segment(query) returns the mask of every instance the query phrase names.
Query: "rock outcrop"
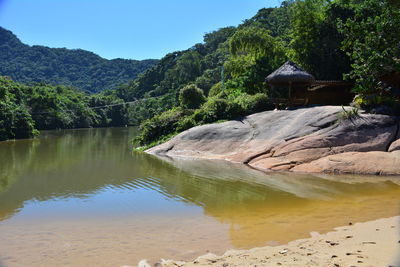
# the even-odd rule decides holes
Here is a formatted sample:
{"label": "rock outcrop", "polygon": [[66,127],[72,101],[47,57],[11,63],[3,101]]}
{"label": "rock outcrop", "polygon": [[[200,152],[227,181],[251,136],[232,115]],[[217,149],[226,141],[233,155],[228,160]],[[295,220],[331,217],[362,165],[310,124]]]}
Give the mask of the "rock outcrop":
{"label": "rock outcrop", "polygon": [[342,111],[342,107],[332,106],[324,106],[292,110],[270,111],[254,114],[238,120],[200,126],[187,130],[164,144],[151,148],[147,152],[161,156],[218,159],[247,164],[255,168],[263,170],[281,170],[301,172],[322,172],[400,175],[400,138],[398,118],[386,115],[364,114],[344,120],[338,120],[338,113]]}

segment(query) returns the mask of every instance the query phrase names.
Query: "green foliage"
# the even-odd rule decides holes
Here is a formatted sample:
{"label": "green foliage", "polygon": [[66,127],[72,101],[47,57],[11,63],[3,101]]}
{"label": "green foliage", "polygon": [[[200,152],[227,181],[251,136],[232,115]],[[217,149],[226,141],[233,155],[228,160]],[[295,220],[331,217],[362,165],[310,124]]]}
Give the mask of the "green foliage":
{"label": "green foliage", "polygon": [[[359,106],[394,105],[399,106],[400,91],[381,80],[384,75],[400,72],[399,63],[400,35],[399,4],[395,1],[368,0],[364,1],[352,0],[284,0],[279,8],[265,8],[236,28],[227,28],[205,35],[205,44],[198,44],[186,51],[175,53],[172,61],[164,61],[171,65],[164,69],[159,65],[154,69],[162,69],[165,73],[159,81],[149,84],[148,88],[159,88],[158,92],[163,92],[178,95],[178,90],[190,83],[194,83],[208,95],[207,101],[191,114],[174,119],[167,131],[150,137],[149,131],[143,130],[147,137],[141,139],[141,145],[153,142],[159,138],[164,138],[197,125],[230,119],[273,108],[267,99],[265,77],[289,59],[298,63],[317,78],[329,80],[342,79],[345,74],[350,73],[349,77],[357,82],[356,89],[359,94],[354,100]],[[344,119],[356,116],[358,111],[354,109],[341,114]],[[187,70],[176,67],[181,57]],[[223,84],[220,76],[222,64],[225,70]],[[194,62],[186,62],[185,58]],[[178,105],[176,100],[172,105]],[[149,125],[143,125],[145,130]]]}
{"label": "green foliage", "polygon": [[233,35],[235,31],[235,27],[225,27],[210,33],[206,33],[204,36],[204,41],[206,49],[210,52],[212,52],[218,49],[219,45],[225,42],[229,37]]}
{"label": "green foliage", "polygon": [[196,122],[200,122],[201,124],[206,123],[208,123],[216,121],[223,119],[225,119],[229,113],[230,104],[226,99],[214,98],[210,98],[203,106],[201,109],[195,111],[193,115],[193,117]]}
{"label": "green foliage", "polygon": [[236,118],[256,112],[272,109],[273,107],[268,101],[267,95],[263,94],[250,95],[243,94],[238,97],[230,99],[215,97],[209,97],[207,102],[203,104],[200,108],[194,111],[190,109],[174,108],[152,118],[141,124],[141,129],[140,134],[134,141],[137,147],[138,146],[147,148],[160,143],[160,140],[165,141],[174,136],[178,133],[198,125],[232,119]]}
{"label": "green foliage", "polygon": [[173,132],[169,134],[164,136],[162,136],[160,137],[154,141],[148,144],[142,146],[138,146],[139,142],[137,137],[133,140],[134,148],[135,151],[144,151],[150,148],[161,144],[168,141],[178,134],[177,132]]}
{"label": "green foliage", "polygon": [[209,97],[211,97],[219,95],[222,91],[223,88],[222,87],[221,82],[217,82],[219,83],[215,83],[211,88],[209,92]]}
{"label": "green foliage", "polygon": [[[35,84],[10,92],[0,86],[0,98],[4,102],[3,109],[24,114],[22,121],[2,117],[1,122],[6,124],[7,133],[2,136],[17,136],[14,125],[19,124],[28,132],[35,126],[40,129],[105,126],[131,124],[141,124],[142,134],[135,140],[139,146],[154,144],[196,125],[230,119],[273,108],[268,102],[266,77],[288,59],[295,61],[318,79],[330,80],[341,79],[345,75],[356,83],[357,96],[354,102],[361,107],[375,108],[381,106],[400,107],[400,88],[388,83],[384,77],[400,74],[400,11],[398,1],[382,0],[286,0],[278,8],[263,8],[254,16],[237,27],[227,27],[205,34],[203,43],[196,44],[187,50],[170,53],[129,83],[98,95],[89,95],[66,87]],[[69,85],[71,77],[85,83],[91,79],[86,77],[96,77],[96,84],[87,83],[90,88],[106,88],[114,86],[116,82],[108,77],[111,72],[118,82],[128,77],[135,77],[138,72],[120,72],[132,61],[114,60],[112,68],[94,55],[81,50],[55,50],[43,47],[27,47],[8,32],[3,30],[0,34],[0,62],[0,74],[2,64],[8,68],[18,67],[19,78],[27,77],[33,73],[35,77],[53,77],[55,81]],[[22,51],[13,62],[9,61],[11,50]],[[57,65],[59,61],[47,58],[62,58],[62,64],[68,62],[68,68],[61,64],[61,70]],[[39,67],[32,72],[31,61],[38,62]],[[81,66],[90,66],[91,71],[88,75]],[[119,105],[125,102],[138,101],[131,105]],[[50,65],[42,68],[44,58]],[[103,76],[111,85],[104,86]],[[29,62],[23,57],[27,54],[31,57]],[[73,76],[65,79],[66,71]],[[90,108],[96,106],[108,106],[103,108]],[[78,83],[73,83],[77,87],[83,87]],[[85,77],[77,76],[78,71]]]}
{"label": "green foliage", "polygon": [[155,116],[152,118],[143,122],[140,127],[140,135],[134,138],[134,143],[140,146],[149,144],[159,139],[164,136],[168,136],[174,133],[178,127],[178,123],[181,118],[186,115],[191,114],[191,112],[178,107],[179,108],[174,108]]}
{"label": "green foliage", "polygon": [[255,60],[256,59],[266,55],[270,51],[274,49],[274,38],[271,36],[269,31],[262,28],[252,27],[247,27],[239,30],[235,32],[235,33],[230,39],[229,46],[230,44],[230,51],[233,56],[243,55],[249,55],[251,59]]}
{"label": "green foliage", "polygon": [[357,84],[355,92],[359,94],[356,100],[357,104],[364,108],[371,108],[380,105],[386,105],[397,109],[400,105],[400,88],[396,88],[386,83],[381,81],[382,77],[396,72],[400,72],[400,9],[395,4],[395,2],[375,0],[367,0],[360,3],[355,2],[350,5],[354,11],[354,17],[345,21],[341,21],[339,25],[341,30],[346,37],[343,43],[346,50],[353,61],[352,70],[347,77],[356,80]]}
{"label": "green foliage", "polygon": [[156,97],[162,98],[165,100],[150,100],[143,103],[139,103],[136,107],[130,108],[132,116],[130,116],[130,122],[136,124],[152,117],[168,109],[179,105],[179,90],[189,84],[194,84],[207,94],[213,85],[221,80],[221,67],[229,53],[228,48],[227,39],[235,32],[235,27],[226,27],[204,35],[204,43],[198,44],[187,50],[168,54],[163,58],[153,67],[142,74],[136,79],[127,85],[119,87],[116,91],[116,95],[126,101],[130,101],[143,98]]}
{"label": "green foliage", "polygon": [[272,104],[270,103],[268,98],[265,94],[260,93],[253,95],[249,95],[245,94],[238,97],[233,101],[238,104],[242,111],[243,110],[240,115],[246,115],[254,113],[272,109],[274,108]]}
{"label": "green foliage", "polygon": [[303,66],[308,69],[313,66],[312,61],[317,55],[315,53],[318,47],[319,43],[317,39],[319,38],[319,32],[320,26],[324,20],[324,16],[323,7],[327,4],[327,0],[307,0],[303,1],[296,1],[292,7],[291,22],[292,26],[291,31],[292,38],[291,43],[291,47],[294,51],[293,59],[297,62],[302,63]]}
{"label": "green foliage", "polygon": [[351,108],[350,110],[346,110],[342,105],[342,109],[344,109],[339,113],[338,114],[338,122],[340,123],[346,120],[352,120],[358,117],[359,117],[359,109],[357,108]]}
{"label": "green foliage", "polygon": [[279,39],[286,40],[289,38],[290,24],[290,8],[293,4],[293,0],[287,1],[282,1],[280,8],[263,8],[259,10],[255,16],[249,19],[244,21],[244,23],[239,27],[245,27],[254,26],[267,29],[271,32],[271,36],[281,38]]}
{"label": "green foliage", "polygon": [[128,107],[122,99],[120,99],[113,95],[98,94],[96,95],[91,95],[89,98],[89,104],[88,102],[89,107],[94,107],[92,109],[95,113],[95,122],[92,126],[100,127],[119,126],[123,126],[129,124]]}
{"label": "green foliage", "polygon": [[242,28],[235,33],[229,40],[231,57],[225,63],[225,67],[232,79],[226,82],[227,91],[228,90],[244,93],[252,94],[265,92],[266,87],[265,80],[266,74],[270,73],[276,68],[280,66],[286,59],[282,42],[270,36],[270,31],[263,28],[252,26],[248,27]]}
{"label": "green foliage", "polygon": [[0,141],[2,140],[18,138],[29,138],[34,136],[38,133],[34,126],[34,122],[31,116],[28,111],[26,106],[21,97],[24,93],[25,87],[21,85],[14,83],[9,79],[0,76]]}
{"label": "green foliage", "polygon": [[291,8],[291,38],[290,45],[291,51],[289,51],[290,57],[297,62],[311,73],[318,79],[342,79],[343,74],[350,70],[350,60],[341,50],[341,44],[345,37],[337,30],[337,19],[346,19],[352,15],[351,11],[345,6],[339,4],[335,1],[331,3],[327,0],[305,0],[303,1],[296,1]]}
{"label": "green foliage", "polygon": [[138,125],[145,120],[153,117],[158,114],[175,106],[176,102],[176,98],[174,94],[168,94],[153,98],[143,98],[138,101],[127,107],[128,111],[128,123],[126,124],[133,125]]}
{"label": "green foliage", "polygon": [[106,60],[91,52],[79,49],[70,50],[63,48],[52,48],[41,46],[29,46],[21,43],[15,35],[5,29],[0,27],[0,75],[6,75],[11,77],[16,81],[24,83],[33,82],[47,82],[53,84],[61,84],[76,87],[86,91],[97,92],[106,89],[116,88],[117,85],[124,83],[135,78],[141,73],[155,64],[158,60],[145,60],[141,61],[121,59]]}
{"label": "green foliage", "polygon": [[63,86],[53,86],[46,84],[36,84],[26,85],[14,82],[8,78],[0,76],[0,140],[19,138],[29,138],[34,136],[39,132],[36,130],[48,129],[90,127],[123,126],[127,124],[127,111],[124,102],[120,99],[112,95],[101,94],[95,95],[90,95],[86,94],[81,91]]}
{"label": "green foliage", "polygon": [[200,107],[206,100],[203,91],[193,84],[189,84],[181,89],[179,95],[179,100],[180,104],[183,108],[192,109],[196,109]]}
{"label": "green foliage", "polygon": [[212,69],[206,69],[201,76],[197,77],[195,81],[196,86],[200,88],[206,95],[209,94],[210,91],[213,86],[221,80],[221,69],[219,68],[216,68]]}

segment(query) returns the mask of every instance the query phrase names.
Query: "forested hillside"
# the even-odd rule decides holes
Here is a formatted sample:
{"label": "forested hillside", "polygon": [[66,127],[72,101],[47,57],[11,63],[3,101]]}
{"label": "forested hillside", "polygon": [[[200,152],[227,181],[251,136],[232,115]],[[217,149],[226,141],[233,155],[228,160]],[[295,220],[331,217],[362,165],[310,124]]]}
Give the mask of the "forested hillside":
{"label": "forested hillside", "polygon": [[79,49],[53,48],[42,46],[29,46],[21,42],[12,32],[0,27],[0,75],[11,77],[13,80],[24,83],[31,82],[47,82],[53,84],[60,84],[68,86],[72,86],[90,92],[98,92],[106,89],[110,89],[134,79],[141,73],[153,65],[158,61],[152,59],[139,61],[135,60],[119,59],[107,60],[91,52]]}
{"label": "forested hillside", "polygon": [[[190,49],[170,53],[136,78],[114,90],[91,96],[63,86],[51,86],[44,84],[22,85],[3,78],[1,85],[0,109],[10,111],[1,114],[0,126],[6,129],[5,139],[22,136],[16,133],[19,123],[29,128],[33,121],[39,129],[136,124],[141,124],[141,133],[135,140],[139,146],[148,146],[167,139],[184,130],[197,125],[236,118],[252,113],[274,108],[269,99],[271,91],[265,81],[266,76],[290,59],[321,80],[351,80],[355,85],[353,90],[356,95],[353,105],[371,112],[383,112],[387,114],[400,114],[400,7],[398,1],[384,0],[286,0],[278,8],[263,8],[254,16],[236,27],[227,27],[205,34],[203,42],[193,45]],[[89,52],[78,50],[54,49],[23,45],[10,32],[3,30],[0,36],[0,69],[14,69],[21,75],[14,80],[23,80],[30,73],[38,71],[37,77],[48,72],[53,77],[70,77],[66,80],[51,80],[67,86],[77,75],[85,73],[78,68],[84,67],[96,78],[85,83],[85,78],[78,81],[83,85],[97,90],[109,88],[100,86],[96,82],[112,86],[120,83],[120,77],[130,77],[113,65],[118,62],[122,65],[132,61],[121,60],[107,61]],[[135,101],[142,100],[132,105],[119,106],[124,112],[89,108],[99,105]],[[97,60],[108,67],[96,71],[95,65],[89,65]],[[24,114],[26,121],[11,117],[5,114]],[[55,55],[62,63],[52,62],[46,54]],[[15,51],[20,54],[13,60],[11,54],[4,55],[5,51]],[[77,112],[64,113],[64,109],[72,109]],[[45,118],[38,116],[42,112],[47,112]],[[5,62],[2,58],[8,58],[10,62]]]}
{"label": "forested hillside", "polygon": [[400,94],[398,86],[394,86],[400,74],[400,10],[398,1],[383,0],[289,0],[283,2],[279,8],[263,8],[253,17],[245,21],[237,27],[223,28],[205,35],[203,43],[197,44],[187,50],[168,54],[154,67],[150,69],[129,84],[117,90],[117,95],[126,100],[145,97],[157,97],[134,107],[131,111],[136,115],[134,121],[139,122],[147,118],[141,125],[141,134],[136,140],[138,145],[151,145],[169,138],[177,133],[194,126],[215,121],[235,118],[255,112],[273,108],[268,99],[269,90],[264,78],[288,59],[295,62],[319,79],[328,80],[339,80],[346,79],[355,82],[354,92],[357,94],[354,105],[372,112],[380,111],[396,114],[400,112]]}

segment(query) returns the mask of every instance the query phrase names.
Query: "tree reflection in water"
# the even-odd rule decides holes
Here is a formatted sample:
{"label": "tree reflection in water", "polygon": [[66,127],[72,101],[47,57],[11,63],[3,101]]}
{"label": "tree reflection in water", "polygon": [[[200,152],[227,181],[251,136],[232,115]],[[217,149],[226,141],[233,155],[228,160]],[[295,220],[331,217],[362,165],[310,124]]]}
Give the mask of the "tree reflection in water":
{"label": "tree reflection in water", "polygon": [[[44,203],[48,201],[61,201],[71,199],[85,199],[93,202],[98,201],[96,197],[102,193],[118,194],[122,192],[133,192],[124,202],[131,202],[141,189],[164,195],[165,201],[173,201],[202,209],[204,215],[229,225],[229,238],[234,248],[245,248],[264,245],[268,242],[283,242],[307,236],[312,231],[327,231],[337,226],[346,224],[350,221],[364,221],[384,217],[397,215],[400,207],[400,179],[396,177],[334,176],[285,173],[264,173],[244,166],[221,161],[193,160],[175,160],[168,158],[160,158],[140,152],[132,152],[130,141],[136,133],[136,128],[108,128],[44,132],[38,139],[0,142],[0,220],[5,221],[24,209],[25,205],[33,201]],[[142,216],[141,212],[148,214],[157,210],[150,198],[139,202],[145,207],[131,216]],[[103,199],[98,205],[116,204]],[[105,213],[115,207],[104,208],[104,218],[110,215]],[[60,211],[54,210],[54,214]]]}

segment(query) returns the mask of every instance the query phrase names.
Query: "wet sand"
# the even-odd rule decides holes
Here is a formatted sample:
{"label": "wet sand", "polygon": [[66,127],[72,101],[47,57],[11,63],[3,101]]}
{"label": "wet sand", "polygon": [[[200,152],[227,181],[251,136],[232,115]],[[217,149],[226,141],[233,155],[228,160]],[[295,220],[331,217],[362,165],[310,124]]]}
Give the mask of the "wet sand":
{"label": "wet sand", "polygon": [[[348,226],[335,228],[335,231],[324,234],[313,233],[311,238],[297,240],[281,246],[256,248],[249,250],[230,250],[221,256],[217,256],[213,254],[209,254],[202,256],[191,262],[163,261],[158,265],[163,267],[178,266],[222,266],[226,267],[237,266],[331,266],[335,267],[348,266],[371,266],[375,267],[384,266],[386,267],[391,266],[395,267],[400,266],[400,216],[396,216],[362,223],[356,223],[352,226],[350,221]],[[140,266],[146,266],[145,262],[141,262]]]}

